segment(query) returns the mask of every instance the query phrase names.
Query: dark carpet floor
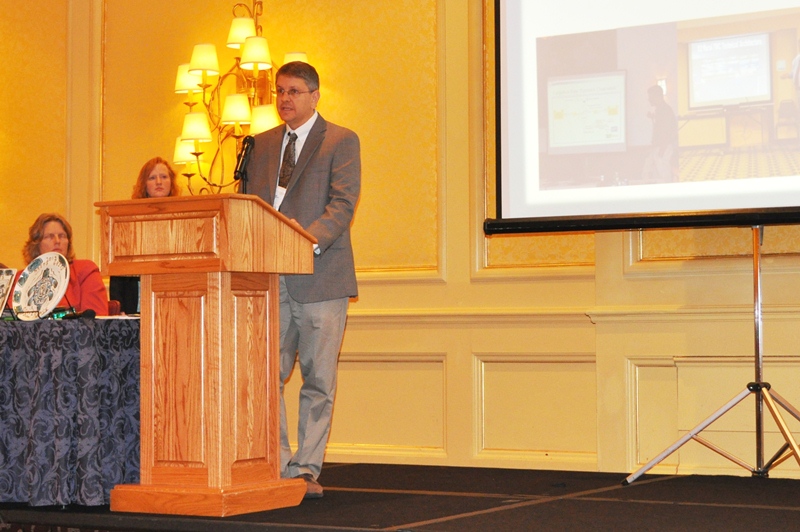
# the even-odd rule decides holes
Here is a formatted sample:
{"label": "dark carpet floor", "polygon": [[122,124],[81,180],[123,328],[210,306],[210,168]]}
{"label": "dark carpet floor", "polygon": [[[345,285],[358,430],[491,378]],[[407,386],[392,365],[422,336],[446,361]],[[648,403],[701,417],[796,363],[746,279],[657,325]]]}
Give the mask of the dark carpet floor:
{"label": "dark carpet floor", "polygon": [[326,464],[319,479],[326,491],[322,499],[304,501],[296,507],[222,518],[167,516],[111,512],[108,507],[37,508],[19,504],[0,504],[0,531],[48,532],[155,531],[184,532],[271,531],[279,532],[384,531],[486,531],[493,532],[543,530],[577,531],[592,530],[704,530],[800,530],[800,480],[723,476],[670,476],[644,475],[627,487],[620,484],[628,474],[360,464]]}

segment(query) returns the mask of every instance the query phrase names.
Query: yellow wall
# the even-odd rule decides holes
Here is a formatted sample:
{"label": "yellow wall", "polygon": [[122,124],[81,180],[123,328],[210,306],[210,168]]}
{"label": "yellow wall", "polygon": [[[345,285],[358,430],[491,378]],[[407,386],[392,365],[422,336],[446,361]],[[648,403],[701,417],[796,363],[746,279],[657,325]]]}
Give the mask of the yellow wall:
{"label": "yellow wall", "polygon": [[65,188],[66,170],[65,162],[67,70],[66,35],[67,29],[67,10],[64,2],[53,4],[44,18],[40,9],[9,9],[0,19],[0,58],[0,76],[3,80],[0,90],[0,108],[5,124],[0,130],[0,219],[4,232],[0,240],[0,262],[15,268],[24,268],[21,250],[27,236],[27,229],[40,212],[48,211],[64,212],[66,208]]}
{"label": "yellow wall", "polygon": [[[753,341],[751,235],[747,229],[691,230],[484,237],[481,222],[494,211],[494,148],[491,2],[480,0],[361,0],[330,2],[266,2],[263,24],[276,63],[290,50],[304,49],[322,74],[321,114],[361,134],[363,163],[363,193],[353,229],[360,295],[351,305],[340,363],[340,381],[327,460],[618,471],[632,471],[739,391],[752,376]],[[81,224],[79,255],[98,257],[94,201],[127,198],[141,163],[157,154],[170,157],[185,108],[172,90],[177,64],[188,61],[195,42],[214,41],[225,65],[232,55],[222,53],[233,2],[221,0],[75,0],[40,22],[40,11],[31,5],[1,21],[4,57],[23,47],[35,60],[0,64],[33,110],[9,105],[12,84],[0,87],[9,123],[40,122],[46,156],[7,142],[9,130],[3,132],[0,198],[5,236],[0,242],[0,258],[20,267],[19,251],[30,219],[41,210],[62,209]],[[796,227],[766,230],[764,273],[766,375],[789,401],[800,401],[797,324],[800,314]],[[689,443],[657,471],[740,473],[744,471]],[[750,460],[754,449],[751,405],[725,422],[709,436]],[[24,24],[42,24],[53,45],[37,48],[24,38]],[[33,195],[18,183],[31,167],[44,180]],[[789,461],[773,475],[800,476],[797,464]],[[287,387],[289,410],[293,413],[299,375]],[[56,56],[46,76],[26,66],[45,62]]]}
{"label": "yellow wall", "polygon": [[34,5],[21,5],[9,10],[0,22],[3,38],[0,47],[3,59],[0,71],[5,81],[0,89],[0,105],[9,124],[0,134],[0,221],[5,230],[0,242],[0,261],[14,268],[24,268],[21,252],[30,225],[41,212],[59,212],[69,219],[74,230],[73,246],[79,256],[97,258],[99,239],[96,235],[97,221],[91,205],[99,199],[101,147],[101,62],[102,1],[98,0],[75,0],[70,2],[57,2],[47,6],[46,16]]}

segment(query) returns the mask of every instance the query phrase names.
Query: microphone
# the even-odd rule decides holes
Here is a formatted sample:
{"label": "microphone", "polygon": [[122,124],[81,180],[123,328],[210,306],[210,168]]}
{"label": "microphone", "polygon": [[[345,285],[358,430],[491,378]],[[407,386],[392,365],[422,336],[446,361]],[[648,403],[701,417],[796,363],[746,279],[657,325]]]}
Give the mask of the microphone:
{"label": "microphone", "polygon": [[77,318],[94,319],[96,316],[96,312],[92,309],[87,309],[81,312],[76,311],[75,307],[70,307],[70,308],[55,312],[50,316],[54,319],[79,319]]}
{"label": "microphone", "polygon": [[234,179],[239,180],[246,180],[246,168],[255,140],[253,136],[249,135],[243,138],[241,148],[237,157],[237,160],[234,172]]}

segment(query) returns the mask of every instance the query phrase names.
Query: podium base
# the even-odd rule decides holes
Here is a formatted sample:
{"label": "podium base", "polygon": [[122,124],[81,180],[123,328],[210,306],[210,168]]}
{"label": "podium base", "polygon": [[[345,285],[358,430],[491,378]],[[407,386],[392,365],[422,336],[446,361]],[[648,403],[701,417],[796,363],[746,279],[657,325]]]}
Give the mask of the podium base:
{"label": "podium base", "polygon": [[164,485],[120,484],[111,489],[110,511],[145,513],[220,517],[257,512],[299,505],[306,493],[306,482],[302,479],[281,479],[273,482],[225,488],[186,488]]}

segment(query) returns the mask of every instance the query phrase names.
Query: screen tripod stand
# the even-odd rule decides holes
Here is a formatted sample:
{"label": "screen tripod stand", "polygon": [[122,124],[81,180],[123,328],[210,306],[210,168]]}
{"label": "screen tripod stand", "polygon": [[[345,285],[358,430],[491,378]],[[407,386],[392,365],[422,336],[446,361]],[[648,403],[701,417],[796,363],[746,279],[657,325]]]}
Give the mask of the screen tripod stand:
{"label": "screen tripod stand", "polygon": [[[754,315],[755,331],[755,380],[747,384],[744,390],[649,462],[623,481],[622,485],[628,485],[659,463],[690,440],[694,440],[751,472],[753,476],[767,477],[771,469],[793,456],[800,465],[800,448],[788,428],[777,406],[779,406],[800,421],[800,412],[779,395],[768,383],[763,381],[762,295],[761,290],[761,246],[763,242],[763,225],[752,226],[753,240]],[[755,395],[756,466],[752,466],[697,435],[751,394]],[[764,425],[763,408],[765,404],[784,438],[784,443],[768,461],[764,463]]]}

